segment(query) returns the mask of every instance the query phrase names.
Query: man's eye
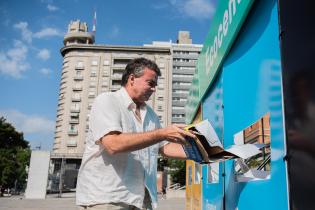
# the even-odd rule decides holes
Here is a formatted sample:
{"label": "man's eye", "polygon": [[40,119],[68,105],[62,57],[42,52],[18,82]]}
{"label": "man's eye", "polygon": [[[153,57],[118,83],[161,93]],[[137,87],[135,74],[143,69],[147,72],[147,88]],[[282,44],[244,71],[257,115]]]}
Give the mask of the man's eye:
{"label": "man's eye", "polygon": [[149,86],[154,87],[156,86],[156,83],[152,82],[148,82]]}

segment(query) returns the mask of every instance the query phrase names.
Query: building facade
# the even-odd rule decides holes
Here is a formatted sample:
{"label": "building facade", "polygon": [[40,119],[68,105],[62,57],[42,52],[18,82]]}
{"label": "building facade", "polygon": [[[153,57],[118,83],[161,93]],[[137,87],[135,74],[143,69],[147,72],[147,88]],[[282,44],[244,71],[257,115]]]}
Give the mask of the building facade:
{"label": "building facade", "polygon": [[170,101],[169,106],[171,110],[171,123],[185,123],[185,105],[187,101],[190,86],[192,82],[193,76],[195,72],[198,57],[203,46],[199,44],[192,44],[192,39],[191,39],[189,31],[179,31],[178,36],[176,43],[168,42],[163,42],[155,41],[150,45],[146,45],[144,46],[161,47],[169,47],[171,51],[172,55],[172,70],[170,76],[172,79],[170,86],[172,92],[172,96]]}

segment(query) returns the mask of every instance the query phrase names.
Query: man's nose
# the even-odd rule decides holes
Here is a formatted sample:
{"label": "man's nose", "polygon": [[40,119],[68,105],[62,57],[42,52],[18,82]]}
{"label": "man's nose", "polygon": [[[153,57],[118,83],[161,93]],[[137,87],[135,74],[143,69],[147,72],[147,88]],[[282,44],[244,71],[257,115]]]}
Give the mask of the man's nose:
{"label": "man's nose", "polygon": [[151,88],[151,89],[154,93],[156,90],[156,86],[152,87]]}

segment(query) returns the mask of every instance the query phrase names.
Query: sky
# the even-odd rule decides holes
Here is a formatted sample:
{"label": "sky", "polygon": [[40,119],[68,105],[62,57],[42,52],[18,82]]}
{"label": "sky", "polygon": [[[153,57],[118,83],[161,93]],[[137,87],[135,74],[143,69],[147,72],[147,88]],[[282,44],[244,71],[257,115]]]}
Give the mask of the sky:
{"label": "sky", "polygon": [[154,41],[171,41],[176,42],[177,35],[179,30],[189,30],[194,44],[203,44],[208,33],[218,0],[30,0],[26,1],[14,0],[0,0],[0,114],[20,132],[23,132],[25,139],[30,142],[31,148],[35,149],[39,147],[43,150],[51,150],[53,145],[56,114],[62,63],[63,59],[60,50],[63,46],[63,38],[71,20],[80,20],[88,23],[89,31],[92,29],[94,12],[96,10],[96,44],[125,45],[141,46],[145,44],[150,44]]}

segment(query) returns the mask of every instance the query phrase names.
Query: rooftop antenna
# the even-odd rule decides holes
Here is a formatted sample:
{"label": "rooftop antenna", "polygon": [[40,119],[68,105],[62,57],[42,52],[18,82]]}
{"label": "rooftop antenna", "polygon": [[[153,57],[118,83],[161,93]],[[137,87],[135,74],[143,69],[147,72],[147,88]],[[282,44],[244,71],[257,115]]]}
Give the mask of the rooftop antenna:
{"label": "rooftop antenna", "polygon": [[94,13],[93,24],[92,31],[95,36],[96,30],[96,11],[94,8]]}

